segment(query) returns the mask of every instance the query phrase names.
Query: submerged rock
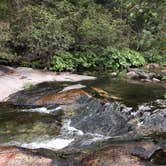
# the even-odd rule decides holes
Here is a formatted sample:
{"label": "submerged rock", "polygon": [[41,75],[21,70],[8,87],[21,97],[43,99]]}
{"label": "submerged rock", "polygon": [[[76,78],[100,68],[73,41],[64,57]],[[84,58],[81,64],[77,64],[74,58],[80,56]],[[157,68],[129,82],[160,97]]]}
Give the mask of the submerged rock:
{"label": "submerged rock", "polygon": [[126,78],[136,80],[140,80],[144,82],[153,82],[151,81],[155,82],[159,82],[161,80],[162,76],[156,73],[151,72],[143,71],[139,69],[133,69],[129,68],[127,74],[126,73]]}
{"label": "submerged rock", "polygon": [[61,105],[66,104],[71,104],[76,101],[82,96],[86,96],[87,98],[91,97],[88,93],[83,90],[79,89],[72,89],[74,90],[64,91],[57,93],[47,95],[40,98],[36,101],[33,102],[37,105],[44,105],[57,104]]}
{"label": "submerged rock", "polygon": [[4,114],[1,113],[1,117],[0,128],[1,128],[0,133],[0,144],[11,145],[18,145],[22,144],[26,142],[30,142],[36,139],[44,140],[48,137],[54,137],[59,134],[62,124],[61,119],[62,121],[62,119],[61,115],[52,116],[52,115],[47,114],[43,114],[35,112],[34,113],[28,112],[20,112],[22,111],[14,112],[7,112],[7,110]]}
{"label": "submerged rock", "polygon": [[91,90],[92,95],[97,98],[105,99],[106,101],[109,100],[121,100],[123,99],[119,97],[108,93],[108,92],[98,87],[92,87]]}
{"label": "submerged rock", "polygon": [[15,105],[28,106],[46,106],[64,104],[71,104],[81,97],[82,96],[86,96],[88,99],[90,96],[87,92],[82,89],[84,86],[79,84],[74,85],[70,85],[70,83],[60,83],[62,84],[54,83],[42,83],[44,84],[40,84],[28,90],[24,90],[16,93],[10,96],[8,100],[9,103],[14,103]]}
{"label": "submerged rock", "polygon": [[[125,140],[130,139],[131,133],[133,133],[134,138],[138,137],[142,137],[152,135],[157,132],[161,133],[166,132],[166,122],[165,118],[166,114],[165,105],[165,100],[158,100],[154,102],[140,105],[137,109],[128,108],[120,102],[112,101],[102,99],[108,99],[112,96],[109,93],[99,88],[93,88],[93,92],[94,91],[99,94],[100,98],[98,99],[90,95],[83,89],[73,89],[73,86],[70,86],[70,88],[66,88],[62,83],[57,89],[55,85],[53,87],[45,89],[45,86],[32,90],[24,91],[20,93],[21,95],[16,94],[16,96],[13,95],[9,101],[17,104],[37,106],[45,106],[51,109],[51,107],[56,108],[59,104],[64,112],[64,118],[71,119],[71,125],[75,128],[82,131],[84,133],[89,133],[96,134],[113,137],[118,136],[122,138],[125,134]],[[50,113],[54,115],[54,112]],[[36,97],[36,92],[38,94]],[[130,135],[127,137],[128,133]]]}

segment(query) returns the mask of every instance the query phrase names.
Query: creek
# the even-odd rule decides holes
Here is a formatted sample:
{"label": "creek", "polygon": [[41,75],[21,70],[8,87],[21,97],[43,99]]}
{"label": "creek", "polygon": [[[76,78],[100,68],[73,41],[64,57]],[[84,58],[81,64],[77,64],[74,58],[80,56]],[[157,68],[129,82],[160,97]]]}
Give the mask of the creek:
{"label": "creek", "polygon": [[64,82],[60,83],[52,82],[43,83],[33,87],[31,90],[24,90],[13,95],[12,95],[8,101],[4,103],[0,103],[0,146],[15,146],[28,149],[42,149],[44,154],[44,150],[51,150],[51,152],[66,152],[70,153],[96,148],[109,145],[113,142],[117,141],[119,142],[140,140],[153,139],[160,141],[165,141],[166,135],[166,120],[161,118],[166,117],[166,100],[163,98],[166,91],[166,87],[164,83],[149,83],[131,82],[119,77],[114,77],[108,73],[97,73],[97,80],[83,81],[76,83],[68,83]]}

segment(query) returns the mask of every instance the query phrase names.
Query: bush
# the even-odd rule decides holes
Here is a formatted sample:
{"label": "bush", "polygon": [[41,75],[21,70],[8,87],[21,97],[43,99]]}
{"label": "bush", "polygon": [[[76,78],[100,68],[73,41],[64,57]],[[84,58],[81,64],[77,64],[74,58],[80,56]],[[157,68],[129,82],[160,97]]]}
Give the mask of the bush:
{"label": "bush", "polygon": [[35,58],[37,57],[42,59],[49,60],[52,55],[61,50],[64,50],[69,49],[70,45],[74,42],[74,40],[69,33],[61,29],[61,20],[57,18],[55,14],[53,14],[46,9],[41,6],[40,7],[36,6],[28,6],[19,11],[19,12],[15,17],[12,22],[11,25],[13,32],[13,44],[17,52],[22,54],[23,55],[25,54],[26,56],[31,55]]}
{"label": "bush", "polygon": [[124,56],[129,65],[129,66],[138,67],[139,67],[145,64],[145,60],[143,55],[140,53],[136,51],[130,49],[126,49],[122,52],[122,56]]}
{"label": "bush", "polygon": [[[86,68],[94,67],[97,65],[104,66],[115,70],[124,68],[130,66],[139,66],[144,63],[144,59],[140,53],[144,53],[147,62],[155,62],[164,64],[166,61],[166,19],[165,15],[166,11],[166,1],[163,0],[159,1],[145,0],[140,2],[126,0],[122,1],[100,0],[56,0],[1,0],[0,3],[0,58],[3,57],[11,59],[14,55],[23,56],[19,59],[26,61],[21,64],[26,66],[39,67],[37,60],[40,59],[45,66],[44,67],[50,68],[50,62],[53,70],[74,70],[81,67]],[[67,64],[66,59],[68,59],[65,54],[67,54],[72,58],[69,64]],[[28,61],[33,60],[32,64]],[[110,46],[113,48],[106,48]],[[130,48],[130,50],[124,48]]]}
{"label": "bush", "polygon": [[77,70],[83,68],[91,68],[96,66],[97,56],[96,54],[90,51],[85,51],[87,52],[77,52],[70,54],[72,53],[66,52],[61,52],[53,57],[51,63],[51,70],[60,71],[68,70],[71,71]]}
{"label": "bush", "polygon": [[33,86],[34,85],[30,82],[25,82],[23,86],[25,90],[28,90],[32,88]]}
{"label": "bush", "polygon": [[58,54],[53,56],[52,60],[51,61],[51,66],[50,70],[57,71],[61,71],[68,70],[73,71],[76,67],[76,63],[74,58],[73,55],[68,52],[61,52]]}
{"label": "bush", "polygon": [[77,68],[82,68],[80,67],[87,68],[91,68],[96,66],[97,56],[94,52],[90,51],[85,51],[87,52],[76,52],[74,55],[77,66]]}
{"label": "bush", "polygon": [[8,12],[9,7],[9,3],[5,0],[1,0],[0,3],[0,19],[5,19],[7,14],[8,14],[9,10]]}
{"label": "bush", "polygon": [[152,63],[158,63],[164,65],[166,65],[166,54],[164,55],[156,55],[153,53],[147,52],[149,53],[145,54],[145,58],[147,62]]}
{"label": "bush", "polygon": [[9,46],[9,45],[11,38],[12,34],[11,36],[11,32],[9,27],[9,23],[8,23],[1,21],[0,24],[0,57],[1,59],[5,59],[9,61],[13,61],[15,59],[16,55],[13,53],[12,52],[12,51]]}
{"label": "bush", "polygon": [[128,49],[123,50],[121,51],[117,49],[109,47],[104,51],[104,52],[101,58],[101,59],[98,60],[98,64],[102,66],[105,66],[106,68],[110,68],[114,70],[119,70],[124,69],[131,66],[137,67],[143,65],[145,62],[144,57],[139,53],[135,51]]}
{"label": "bush", "polygon": [[128,49],[123,50],[121,51],[117,49],[109,47],[103,51],[105,52],[100,56],[91,51],[81,52],[76,52],[72,54],[68,52],[62,52],[54,56],[53,56],[51,64],[51,70],[60,71],[68,70],[71,71],[82,68],[87,68],[85,69],[93,68],[97,66],[99,66],[112,69],[115,70],[120,70],[124,69],[128,67],[137,67],[141,66],[145,64],[145,60],[143,56],[139,53],[135,51]]}
{"label": "bush", "polygon": [[31,62],[25,61],[21,61],[20,65],[24,67],[29,67],[35,69],[44,68],[44,65],[42,61],[40,60],[32,60]]}

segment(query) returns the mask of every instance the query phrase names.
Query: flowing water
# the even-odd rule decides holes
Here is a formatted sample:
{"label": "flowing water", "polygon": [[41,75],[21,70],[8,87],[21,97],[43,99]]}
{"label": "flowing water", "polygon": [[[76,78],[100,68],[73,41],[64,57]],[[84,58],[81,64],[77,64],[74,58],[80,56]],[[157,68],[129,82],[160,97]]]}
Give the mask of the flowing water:
{"label": "flowing water", "polygon": [[[161,83],[148,83],[132,81],[131,80],[129,81],[120,77],[115,77],[111,76],[111,73],[107,72],[97,72],[99,73],[94,72],[93,75],[94,76],[95,76],[99,79],[86,83],[87,86],[99,87],[106,91],[110,94],[112,94],[118,97],[122,98],[123,102],[129,106],[136,106],[143,103],[152,101],[158,99],[164,98],[164,94],[166,93],[166,85]],[[89,73],[84,73],[86,74],[90,73],[88,72]]]}
{"label": "flowing water", "polygon": [[[31,149],[42,148],[55,150],[59,150],[70,146],[79,148],[88,146],[96,142],[121,135],[122,135],[130,131],[131,126],[127,122],[124,116],[116,112],[121,111],[122,104],[127,105],[126,110],[130,109],[139,105],[160,99],[163,99],[166,88],[165,84],[159,83],[158,84],[152,83],[147,83],[129,82],[119,77],[113,77],[108,73],[97,73],[97,80],[80,82],[87,91],[91,87],[99,88],[116,97],[120,98],[120,102],[113,102],[105,105],[97,100],[79,101],[79,108],[74,115],[69,117],[65,116],[63,107],[57,105],[45,108],[44,106],[34,108],[15,106],[11,104],[3,103],[0,104],[0,145],[15,145]],[[72,84],[64,83],[63,86],[56,83],[45,83],[33,90],[33,97],[39,94],[46,95],[50,92],[57,92],[57,90]],[[30,92],[28,92],[26,98],[21,100],[27,100],[28,96],[31,97]],[[66,106],[65,109],[70,107],[71,106]]]}

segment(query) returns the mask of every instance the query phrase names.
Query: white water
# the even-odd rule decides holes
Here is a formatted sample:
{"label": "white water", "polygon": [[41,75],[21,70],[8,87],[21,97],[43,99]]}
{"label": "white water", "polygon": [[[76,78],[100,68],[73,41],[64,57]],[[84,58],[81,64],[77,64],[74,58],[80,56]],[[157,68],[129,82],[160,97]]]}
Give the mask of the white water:
{"label": "white water", "polygon": [[[75,137],[80,136],[82,136],[84,133],[82,131],[75,128],[71,126],[70,127],[71,120],[66,120],[61,130],[60,135],[59,135],[56,137],[55,138],[42,141],[38,140],[34,140],[33,142],[29,143],[24,143],[20,145],[22,147],[32,149],[44,148],[54,150],[59,150],[64,148],[70,145],[75,139]],[[45,108],[43,107],[44,108],[37,109],[37,111],[44,112],[46,113],[47,112]],[[33,111],[36,111],[36,109],[34,110],[33,108]]]}
{"label": "white water", "polygon": [[[87,138],[80,142],[80,145],[85,146],[95,142],[105,140],[109,138],[103,135],[100,135],[96,133],[84,133],[83,131],[79,130],[72,126],[71,125],[71,120],[69,119],[64,121],[59,135],[49,139],[43,140],[40,139],[40,138],[36,140],[36,139],[31,142],[26,143],[16,142],[10,142],[10,145],[15,145],[20,146],[26,148],[33,149],[37,149],[42,148],[54,150],[59,150],[67,147],[73,142],[77,139],[81,138]],[[21,111],[28,112],[36,112],[50,114],[58,110],[62,109],[60,106],[59,107],[52,109],[48,109],[44,107],[37,108],[31,109],[25,109]]]}
{"label": "white water", "polygon": [[78,136],[80,136],[84,135],[83,131],[77,129],[71,126],[71,120],[66,120],[64,123],[64,124],[61,131],[62,135]]}
{"label": "white water", "polygon": [[44,107],[37,108],[31,109],[25,109],[21,111],[25,112],[36,112],[49,114],[61,109],[62,109],[60,106],[59,107],[52,109],[48,109]]}
{"label": "white water", "polygon": [[54,138],[49,139],[45,140],[35,140],[29,143],[24,143],[20,145],[20,142],[19,145],[18,144],[17,145],[22,147],[32,149],[37,149],[42,148],[54,150],[59,150],[67,147],[73,142],[77,139],[81,137],[88,138],[84,141],[79,144],[83,146],[85,145],[89,145],[94,142],[105,140],[109,138],[103,135],[89,133],[85,133],[82,131],[77,129],[72,126],[71,125],[71,120],[66,120],[61,130],[60,135],[59,135]]}
{"label": "white water", "polygon": [[32,149],[44,148],[49,149],[58,150],[62,149],[66,147],[73,141],[75,140],[73,139],[65,139],[58,138],[54,139],[42,141],[40,142],[41,141],[31,142],[33,143],[29,143],[25,144],[27,143],[21,145],[22,147]]}

